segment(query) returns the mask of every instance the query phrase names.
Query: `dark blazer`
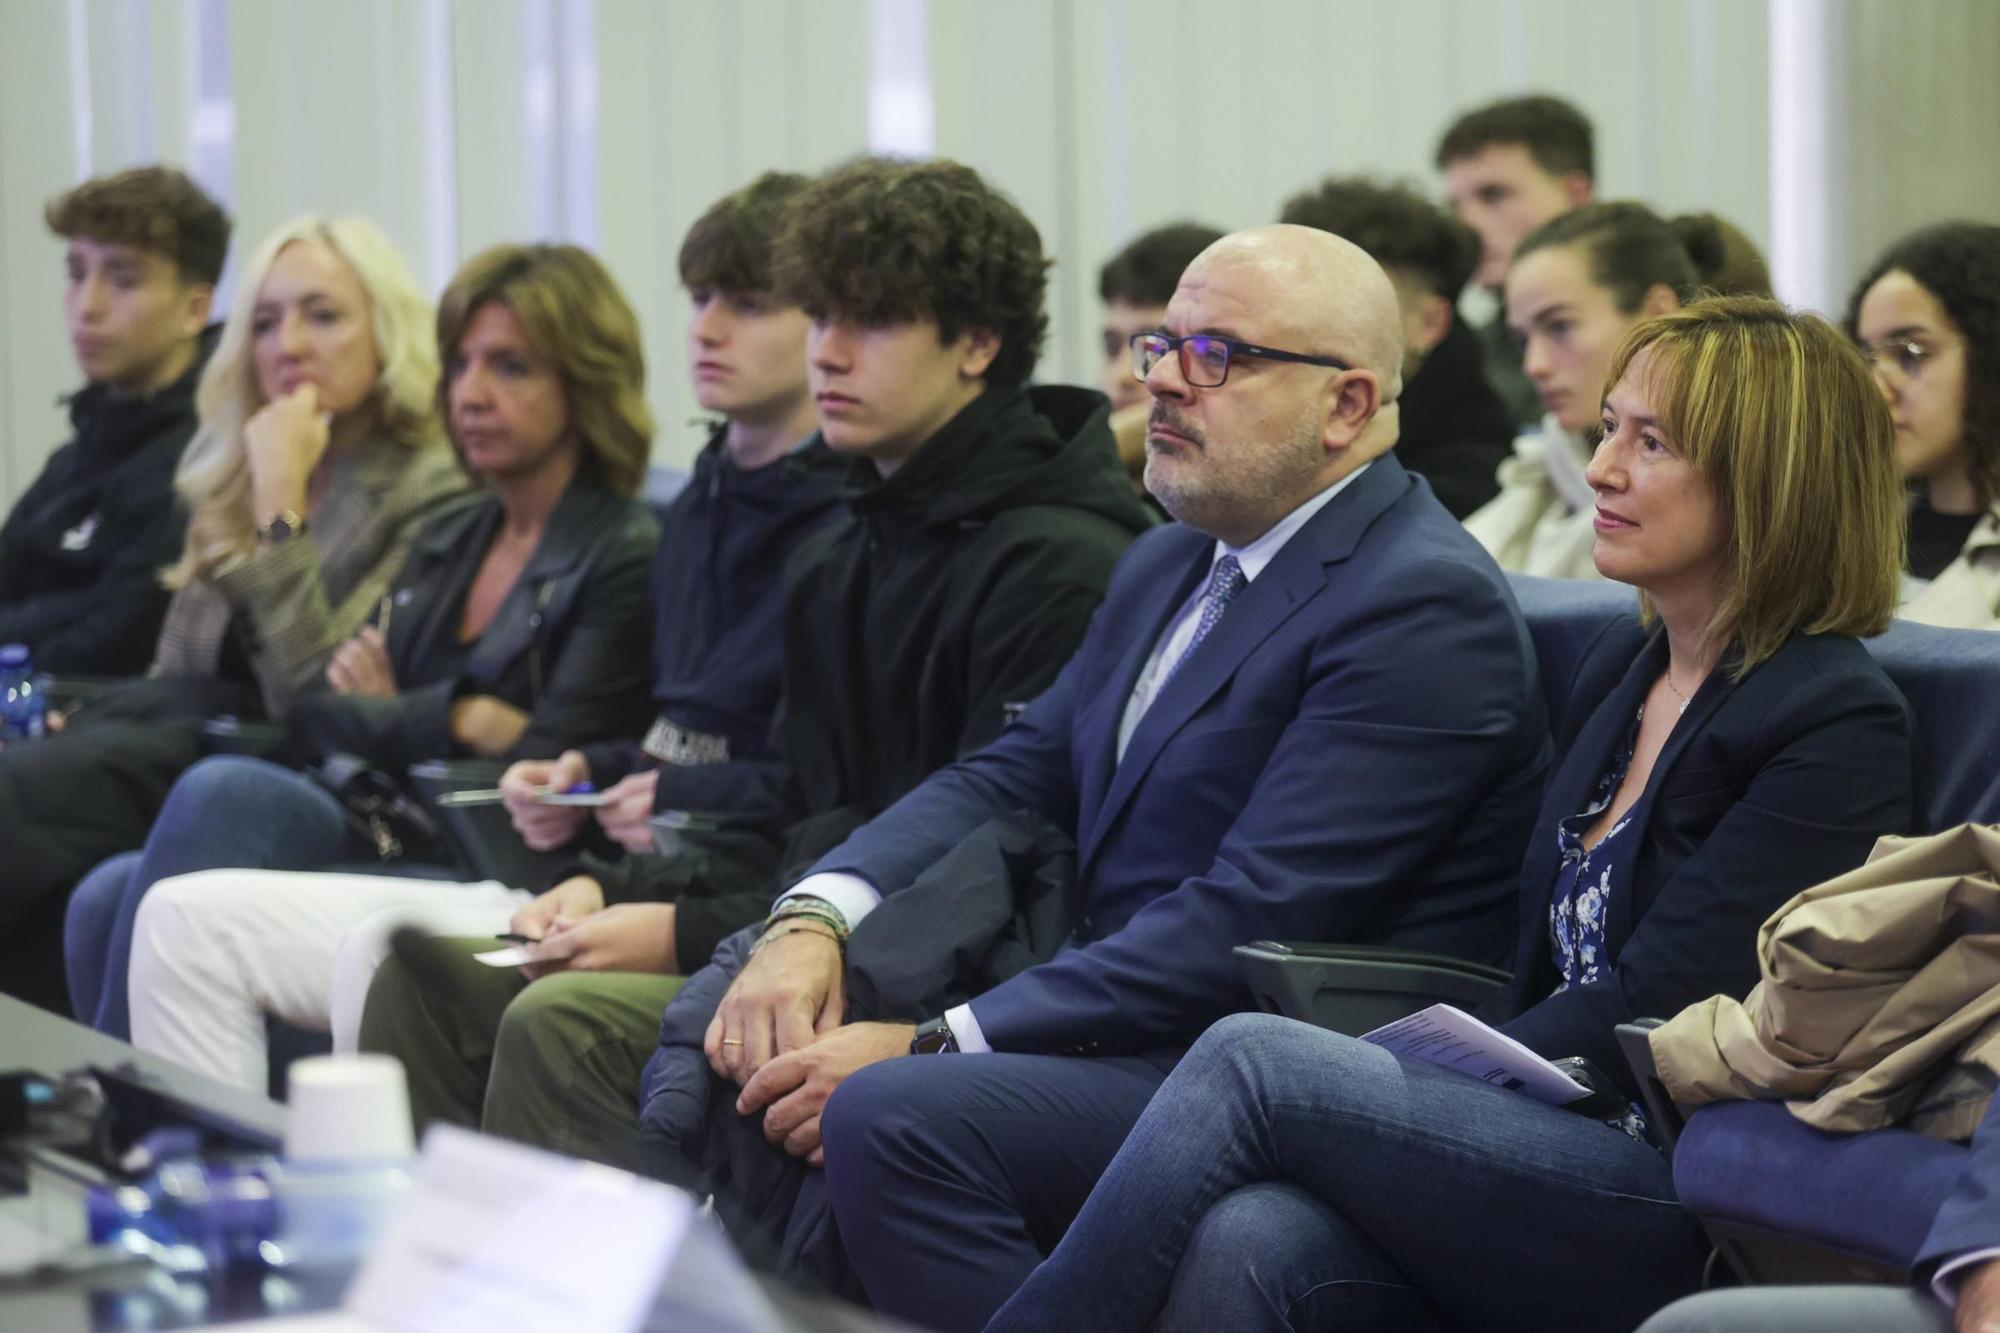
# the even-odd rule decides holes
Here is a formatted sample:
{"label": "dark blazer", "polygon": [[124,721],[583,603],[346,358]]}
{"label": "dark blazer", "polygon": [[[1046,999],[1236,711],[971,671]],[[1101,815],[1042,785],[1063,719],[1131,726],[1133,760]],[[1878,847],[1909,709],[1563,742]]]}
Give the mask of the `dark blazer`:
{"label": "dark blazer", "polygon": [[1610,978],[1552,996],[1560,977],[1550,941],[1549,911],[1559,863],[1557,822],[1584,809],[1668,655],[1663,629],[1646,634],[1635,617],[1611,623],[1580,659],[1569,692],[1579,722],[1547,787],[1520,876],[1520,931],[1514,980],[1481,1014],[1548,1058],[1584,1056],[1637,1094],[1615,1040],[1614,1026],[1644,1016],[1666,1016],[1715,993],[1743,996],[1760,977],[1754,945],[1761,922],[1798,891],[1860,865],[1878,836],[1907,831],[1913,817],[1912,716],[1902,696],[1858,640],[1834,635],[1796,635],[1740,681],[1730,680],[1728,657],[1710,674],[1673,729],[1631,817],[1612,880],[1605,938],[1614,966]]}
{"label": "dark blazer", "polygon": [[973,829],[998,814],[1029,808],[1077,837],[1074,948],[987,991],[971,1005],[985,1037],[999,1051],[1130,1053],[1185,1046],[1218,1016],[1252,1006],[1231,946],[1261,937],[1387,942],[1500,962],[1510,941],[1514,870],[1547,757],[1546,723],[1527,631],[1499,569],[1418,481],[1388,456],[1376,461],[1293,536],[1155,699],[1120,762],[1114,753],[1121,717],[1140,671],[1175,613],[1211,569],[1214,539],[1179,524],[1143,536],[1120,564],[1084,643],[1053,684],[990,746],[932,777],[814,866],[860,874],[888,895],[901,891]]}
{"label": "dark blazer", "polygon": [[504,518],[499,500],[490,494],[430,522],[417,536],[388,597],[387,647],[400,689],[393,700],[315,693],[295,705],[291,734],[309,759],[345,751],[397,772],[419,761],[462,754],[449,733],[452,702],[468,694],[491,694],[529,712],[531,720],[511,756],[543,759],[584,743],[642,731],[650,714],[648,576],[659,524],[644,503],[614,496],[587,469],[579,473],[553,511],[538,546],[482,634],[469,647],[457,643],[465,598]]}

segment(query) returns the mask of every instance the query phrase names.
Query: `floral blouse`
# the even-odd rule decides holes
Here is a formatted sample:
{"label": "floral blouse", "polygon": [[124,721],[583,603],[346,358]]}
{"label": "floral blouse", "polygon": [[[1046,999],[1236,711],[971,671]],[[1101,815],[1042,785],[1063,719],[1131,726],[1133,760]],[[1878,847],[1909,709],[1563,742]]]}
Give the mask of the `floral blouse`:
{"label": "floral blouse", "polygon": [[1630,813],[1618,821],[1595,847],[1585,847],[1584,836],[1612,800],[1629,769],[1644,711],[1641,707],[1611,765],[1601,777],[1587,809],[1557,821],[1559,865],[1551,905],[1551,942],[1562,979],[1553,993],[1600,980],[1610,966],[1605,944],[1605,928],[1613,866],[1621,850],[1619,837],[1630,821]]}
{"label": "floral blouse", "polygon": [[[1552,994],[1602,979],[1611,967],[1605,940],[1612,872],[1619,856],[1632,850],[1619,837],[1631,821],[1631,812],[1617,821],[1595,847],[1585,847],[1585,834],[1611,802],[1629,770],[1644,712],[1642,705],[1609,768],[1601,776],[1587,809],[1558,821],[1557,833],[1560,861],[1550,909],[1550,931],[1554,955],[1562,977]],[[1643,1142],[1651,1142],[1642,1109],[1634,1104],[1606,1122]]]}

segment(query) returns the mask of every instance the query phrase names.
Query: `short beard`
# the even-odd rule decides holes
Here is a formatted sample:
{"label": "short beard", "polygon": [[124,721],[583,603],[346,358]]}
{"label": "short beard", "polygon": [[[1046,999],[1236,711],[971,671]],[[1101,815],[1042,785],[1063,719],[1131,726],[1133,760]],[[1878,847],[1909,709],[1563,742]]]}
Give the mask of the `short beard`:
{"label": "short beard", "polygon": [[[1254,528],[1252,540],[1310,496],[1309,486],[1325,465],[1326,457],[1320,443],[1320,419],[1317,410],[1308,405],[1283,435],[1289,443],[1282,447],[1226,446],[1220,451],[1232,475],[1170,478],[1160,475],[1150,454],[1144,480],[1148,491],[1175,520],[1221,539]],[[1208,438],[1157,403],[1148,425],[1163,424],[1190,440],[1192,451],[1214,459]]]}

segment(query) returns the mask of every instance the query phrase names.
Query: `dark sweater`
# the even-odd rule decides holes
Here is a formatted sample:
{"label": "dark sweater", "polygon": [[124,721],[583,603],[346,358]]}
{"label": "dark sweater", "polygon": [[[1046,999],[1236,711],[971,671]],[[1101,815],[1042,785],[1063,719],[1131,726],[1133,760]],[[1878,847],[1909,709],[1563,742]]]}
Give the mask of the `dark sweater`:
{"label": "dark sweater", "polygon": [[173,486],[176,468],[197,424],[195,385],[220,329],[206,331],[194,364],[174,383],[144,397],[122,395],[101,384],[88,385],[68,400],[74,438],[56,451],[0,528],[0,643],[25,642],[39,670],[90,676],[136,675],[149,665],[168,602],[159,571],[178,555],[186,523]]}
{"label": "dark sweater", "polygon": [[1907,565],[1910,574],[1918,579],[1933,580],[1957,558],[1983,515],[1977,512],[1969,514],[1948,514],[1935,510],[1921,493],[1912,496],[1909,507]]}

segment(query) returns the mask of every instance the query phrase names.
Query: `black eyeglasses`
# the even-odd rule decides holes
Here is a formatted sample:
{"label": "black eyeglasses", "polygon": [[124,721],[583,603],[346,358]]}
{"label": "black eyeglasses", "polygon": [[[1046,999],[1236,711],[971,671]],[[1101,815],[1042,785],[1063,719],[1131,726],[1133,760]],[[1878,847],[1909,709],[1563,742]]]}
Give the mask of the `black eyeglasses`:
{"label": "black eyeglasses", "polygon": [[1160,333],[1139,333],[1130,338],[1133,370],[1137,379],[1145,381],[1154,367],[1170,352],[1178,351],[1181,376],[1193,387],[1218,387],[1225,383],[1233,355],[1348,370],[1354,367],[1342,360],[1263,347],[1216,335],[1200,334],[1176,337]]}

